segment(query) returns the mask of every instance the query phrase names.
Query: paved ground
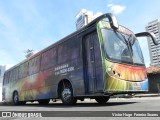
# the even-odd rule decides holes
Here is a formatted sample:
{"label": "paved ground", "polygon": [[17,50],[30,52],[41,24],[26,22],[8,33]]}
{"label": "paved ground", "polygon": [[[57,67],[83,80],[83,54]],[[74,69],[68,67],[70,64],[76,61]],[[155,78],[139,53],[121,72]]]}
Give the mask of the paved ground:
{"label": "paved ground", "polygon": [[[155,95],[150,96],[146,97],[125,98],[113,98],[108,101],[108,103],[101,105],[98,104],[93,100],[88,99],[83,102],[80,102],[80,101],[74,106],[65,106],[59,101],[55,103],[52,102],[48,105],[40,105],[36,103],[33,104],[29,103],[27,105],[21,106],[5,105],[1,104],[0,107],[0,111],[61,111],[57,114],[62,115],[68,114],[63,111],[87,111],[85,112],[90,111],[160,111],[160,107],[159,100],[160,102],[160,97]],[[97,120],[97,117],[85,117],[84,120],[87,119],[87,120],[94,119],[92,120],[96,119]],[[107,120],[113,119],[114,120],[118,119],[114,117],[107,117]],[[72,119],[79,119],[83,117],[81,117],[73,117]],[[148,120],[157,119],[159,118],[147,118]],[[66,117],[65,116],[65,120],[68,119],[67,120],[71,119],[70,117]],[[21,118],[11,118],[16,120]],[[58,117],[59,120],[64,119],[64,118],[60,118]],[[119,119],[124,120],[128,118],[126,118],[122,119],[122,118]],[[34,120],[37,120],[37,118],[34,118]],[[73,113],[75,115],[76,114],[75,112]],[[0,119],[4,119],[4,120],[6,119],[2,118]],[[50,119],[52,118],[48,118],[46,119]],[[133,117],[131,120],[134,119]],[[38,120],[40,120],[39,117]],[[139,119],[139,118],[135,118],[137,119]],[[63,114],[60,113],[62,112]],[[70,113],[71,114],[72,116],[72,113]],[[100,118],[103,119],[105,118]],[[56,119],[55,117],[54,119]],[[106,120],[106,118],[104,119]]]}

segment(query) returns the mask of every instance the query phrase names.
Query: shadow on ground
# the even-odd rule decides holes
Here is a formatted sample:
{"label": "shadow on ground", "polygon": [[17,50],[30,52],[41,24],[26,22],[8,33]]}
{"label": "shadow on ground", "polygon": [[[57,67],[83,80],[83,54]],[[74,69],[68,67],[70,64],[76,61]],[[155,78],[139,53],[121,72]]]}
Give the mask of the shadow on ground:
{"label": "shadow on ground", "polygon": [[[45,108],[49,107],[48,108],[52,107],[59,108],[65,108],[69,107],[67,108],[74,107],[95,107],[110,106],[117,106],[121,105],[134,104],[138,102],[108,102],[104,104],[99,104],[95,102],[96,103],[91,102],[93,103],[85,103],[81,102],[83,103],[77,103],[74,105],[65,105],[61,103],[50,103],[47,105],[41,105],[37,103],[28,103],[24,105],[19,105],[16,107],[47,107]],[[1,103],[0,106],[15,106],[13,104],[9,103]]]}

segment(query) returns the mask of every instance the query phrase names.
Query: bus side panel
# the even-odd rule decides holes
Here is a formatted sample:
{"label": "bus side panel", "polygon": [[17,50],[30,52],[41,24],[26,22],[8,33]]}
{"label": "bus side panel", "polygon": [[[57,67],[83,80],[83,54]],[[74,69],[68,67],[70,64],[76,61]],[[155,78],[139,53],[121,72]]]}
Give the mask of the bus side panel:
{"label": "bus side panel", "polygon": [[[60,44],[58,48],[58,53],[57,57],[58,61],[57,62],[53,67],[47,68],[44,65],[50,64],[49,59],[50,58],[46,58],[47,57],[51,56],[50,52],[49,55],[44,57],[45,59],[47,64],[43,64],[43,66],[42,65],[42,60],[41,63],[41,70],[39,73],[32,75],[25,80],[24,81],[21,86],[21,100],[35,100],[42,99],[57,98],[58,96],[57,92],[58,86],[58,84],[61,80],[66,79],[70,81],[72,85],[74,93],[74,96],[81,95],[85,94],[84,93],[84,89],[83,72],[83,68],[81,54],[81,44],[80,39],[76,39],[78,40],[72,38],[72,39]],[[43,60],[43,55],[42,58]],[[30,85],[30,89],[29,87]]]}
{"label": "bus side panel", "polygon": [[[40,89],[37,89],[39,94],[36,95],[36,99],[40,99],[51,98],[55,98],[57,96],[56,87],[57,89],[56,80],[54,76],[54,67],[52,67],[50,68],[43,71],[42,70],[39,78],[43,80],[44,84],[44,88]],[[43,94],[40,93],[44,92],[43,93]]]}
{"label": "bus side panel", "polygon": [[41,77],[41,73],[40,72],[36,74],[34,74],[32,75],[27,77],[27,78],[20,80],[22,81],[18,83],[22,83],[17,86],[20,86],[19,90],[20,96],[20,100],[36,100],[38,98],[37,95],[38,94],[44,95],[42,94],[44,94],[46,90],[45,89],[45,84],[44,77]]}
{"label": "bus side panel", "polygon": [[43,99],[57,98],[58,96],[57,91],[59,82],[62,80],[66,79],[70,81],[72,85],[74,94],[74,96],[83,95],[85,94],[84,82],[83,77],[83,71],[82,50],[82,42],[80,38],[76,36],[75,38],[70,38],[70,39],[63,42],[57,46],[57,57],[54,59],[52,59],[54,63],[55,60],[56,62],[54,65],[50,67],[49,56],[51,56],[50,52],[49,50],[45,51],[48,55],[46,56],[44,55],[45,60],[46,64],[42,64],[43,54],[42,52],[40,60],[40,55],[29,60],[27,64],[23,63],[19,66],[25,66],[20,69],[18,67],[19,72],[17,72],[17,77],[12,84],[5,85],[4,89],[5,95],[6,96],[8,101],[12,101],[13,92],[16,91],[18,92],[20,101],[25,101]]}
{"label": "bus side panel", "polygon": [[[74,96],[83,95],[84,95],[84,88],[83,71],[82,55],[82,42],[80,38],[81,37],[76,36],[72,38],[71,38],[65,42],[60,44],[58,47],[58,56],[57,54],[58,60],[58,65],[54,67],[54,76],[53,78],[55,82],[54,83],[56,86],[62,80],[66,79],[70,81],[72,85],[74,94]],[[48,84],[51,82],[47,81],[45,82]]]}

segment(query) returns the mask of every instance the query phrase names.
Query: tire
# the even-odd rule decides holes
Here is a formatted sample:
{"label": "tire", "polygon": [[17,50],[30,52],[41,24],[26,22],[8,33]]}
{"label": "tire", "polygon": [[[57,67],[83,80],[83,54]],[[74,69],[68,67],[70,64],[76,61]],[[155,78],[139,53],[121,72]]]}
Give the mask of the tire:
{"label": "tire", "polygon": [[37,101],[40,103],[38,104],[45,105],[49,104],[50,99],[44,99],[46,100],[41,100]]}
{"label": "tire", "polygon": [[108,101],[110,97],[109,96],[107,97],[98,97],[94,99],[100,104],[104,104]]}
{"label": "tire", "polygon": [[73,95],[73,90],[71,84],[67,82],[68,83],[64,83],[64,85],[61,90],[60,94],[61,98],[63,104],[68,105],[72,105],[76,103],[77,101],[76,97],[75,99]]}
{"label": "tire", "polygon": [[23,101],[19,101],[19,97],[18,92],[14,92],[13,97],[13,104],[16,105],[23,105],[27,102]]}

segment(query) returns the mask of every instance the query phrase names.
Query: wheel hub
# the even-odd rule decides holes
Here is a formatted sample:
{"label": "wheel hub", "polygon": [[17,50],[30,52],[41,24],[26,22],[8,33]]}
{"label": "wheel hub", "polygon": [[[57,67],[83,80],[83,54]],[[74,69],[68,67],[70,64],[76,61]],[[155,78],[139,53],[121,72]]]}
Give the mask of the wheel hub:
{"label": "wheel hub", "polygon": [[14,97],[14,102],[17,103],[18,99],[18,95],[16,94]]}
{"label": "wheel hub", "polygon": [[66,88],[65,88],[62,93],[63,98],[66,102],[67,101],[71,98],[71,93],[70,89]]}

